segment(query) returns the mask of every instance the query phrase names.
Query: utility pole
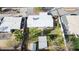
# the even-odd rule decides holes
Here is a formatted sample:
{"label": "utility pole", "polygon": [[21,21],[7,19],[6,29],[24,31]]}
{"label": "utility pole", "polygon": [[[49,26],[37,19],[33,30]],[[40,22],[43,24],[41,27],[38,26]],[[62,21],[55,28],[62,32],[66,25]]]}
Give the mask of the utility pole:
{"label": "utility pole", "polygon": [[24,17],[24,21],[23,32],[23,38],[21,47],[21,51],[23,51],[27,50],[27,44],[26,46],[28,39],[28,34],[27,21],[27,17]]}

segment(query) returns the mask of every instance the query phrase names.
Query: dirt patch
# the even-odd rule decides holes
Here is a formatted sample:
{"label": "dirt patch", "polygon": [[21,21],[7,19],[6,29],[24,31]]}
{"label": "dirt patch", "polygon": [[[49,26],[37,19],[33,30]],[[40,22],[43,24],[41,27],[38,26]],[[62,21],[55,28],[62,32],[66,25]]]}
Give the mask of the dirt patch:
{"label": "dirt patch", "polygon": [[0,48],[6,49],[4,48],[9,48],[13,47],[19,43],[15,40],[15,38],[13,34],[9,39],[4,40],[0,40]]}

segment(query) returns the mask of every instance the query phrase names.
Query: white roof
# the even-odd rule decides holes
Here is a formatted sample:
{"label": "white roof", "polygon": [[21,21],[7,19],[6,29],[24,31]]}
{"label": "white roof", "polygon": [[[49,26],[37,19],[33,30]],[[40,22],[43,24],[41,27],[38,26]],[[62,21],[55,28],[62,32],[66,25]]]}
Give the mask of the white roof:
{"label": "white roof", "polygon": [[[51,15],[30,15],[27,20],[27,27],[53,27],[53,17],[52,19]],[[34,20],[35,19],[37,20]]]}
{"label": "white roof", "polygon": [[47,48],[47,40],[46,36],[39,36],[38,39],[38,45],[39,49]]}
{"label": "white roof", "polygon": [[69,30],[71,34],[79,34],[79,16],[72,15],[71,17],[71,15],[69,16],[70,15],[66,16],[68,22]]}
{"label": "white roof", "polygon": [[4,17],[4,18],[1,25],[0,26],[0,31],[3,32],[10,32],[10,29],[20,29],[20,26],[22,17]]}

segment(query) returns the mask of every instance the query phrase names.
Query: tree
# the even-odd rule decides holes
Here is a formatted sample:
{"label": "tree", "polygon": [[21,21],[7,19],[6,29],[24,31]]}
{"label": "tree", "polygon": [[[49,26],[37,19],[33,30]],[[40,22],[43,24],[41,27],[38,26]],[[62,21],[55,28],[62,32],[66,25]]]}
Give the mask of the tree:
{"label": "tree", "polygon": [[15,38],[17,41],[21,41],[23,37],[23,34],[21,30],[15,30],[14,32]]}
{"label": "tree", "polygon": [[36,39],[37,39],[40,34],[41,36],[41,30],[37,28],[30,28],[29,31],[29,37],[32,41],[36,41]]}

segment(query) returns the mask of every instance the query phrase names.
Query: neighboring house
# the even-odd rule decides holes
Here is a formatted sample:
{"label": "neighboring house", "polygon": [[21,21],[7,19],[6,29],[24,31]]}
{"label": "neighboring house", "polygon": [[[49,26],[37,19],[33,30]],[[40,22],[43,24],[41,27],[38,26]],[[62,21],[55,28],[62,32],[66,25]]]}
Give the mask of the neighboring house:
{"label": "neighboring house", "polygon": [[0,28],[0,32],[9,32],[13,29],[21,29],[21,25],[22,17],[4,17],[2,21],[1,22]]}
{"label": "neighboring house", "polygon": [[64,15],[66,16],[62,16],[61,19],[63,27],[65,32],[68,32],[65,34],[74,34],[79,35],[79,15]]}
{"label": "neighboring house", "polygon": [[11,34],[11,32],[17,30],[15,29],[20,29],[18,30],[22,29],[23,29],[24,22],[23,24],[24,20],[22,17],[5,17],[1,20],[0,18],[0,39],[6,39],[10,38]]}

